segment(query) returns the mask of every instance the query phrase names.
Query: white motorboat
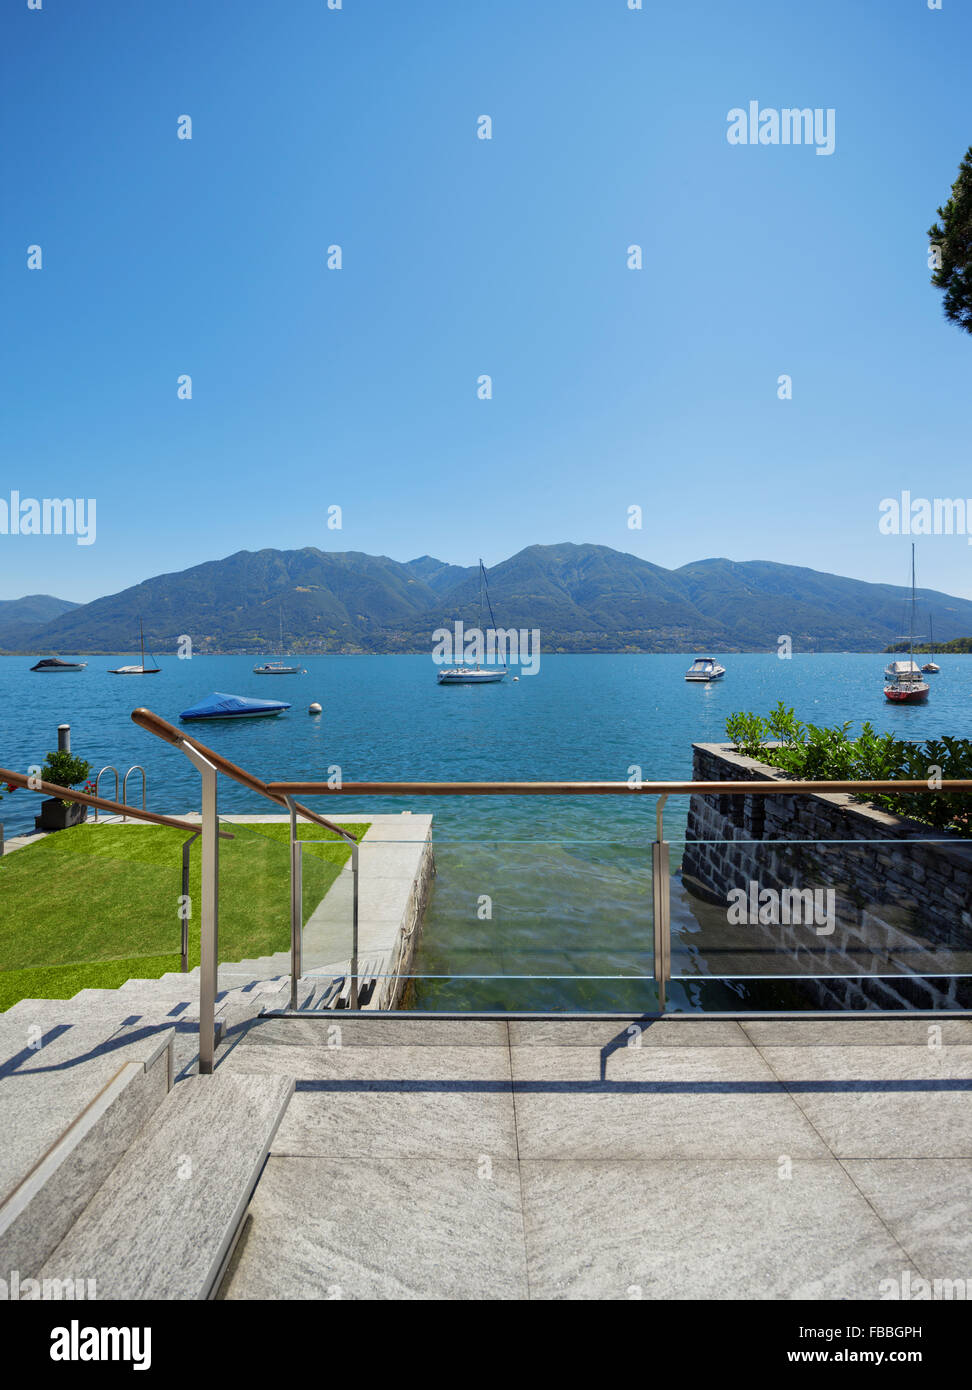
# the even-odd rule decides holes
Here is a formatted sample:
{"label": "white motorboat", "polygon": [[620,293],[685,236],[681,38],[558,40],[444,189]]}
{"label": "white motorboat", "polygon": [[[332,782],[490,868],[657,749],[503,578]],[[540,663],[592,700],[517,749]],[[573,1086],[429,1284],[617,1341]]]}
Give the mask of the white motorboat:
{"label": "white motorboat", "polygon": [[506,668],[498,669],[492,669],[477,667],[456,667],[437,673],[437,681],[441,684],[481,684],[498,682],[503,680],[507,673]]}
{"label": "white motorboat", "polygon": [[727,670],[712,657],[698,657],[684,676],[687,681],[700,682],[710,682],[723,678]]}

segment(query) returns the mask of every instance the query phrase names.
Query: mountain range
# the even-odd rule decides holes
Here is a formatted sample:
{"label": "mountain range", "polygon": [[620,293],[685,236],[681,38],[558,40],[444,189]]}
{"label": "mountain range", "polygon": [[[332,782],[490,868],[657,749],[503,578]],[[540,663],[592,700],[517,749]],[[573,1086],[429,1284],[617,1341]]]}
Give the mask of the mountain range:
{"label": "mountain range", "polygon": [[[282,620],[285,650],[295,652],[430,652],[433,631],[460,619],[467,627],[480,625],[478,566],[455,566],[426,555],[406,563],[358,552],[325,552],[307,549],[246,551],[151,579],[83,605],[38,595],[0,603],[0,650],[30,653],[102,653],[135,651],[140,619],[152,652],[174,651],[180,635],[191,636],[195,652],[278,653]],[[603,545],[569,544],[529,546],[489,571],[489,591],[498,627],[539,629],[543,651],[775,651],[781,634],[791,637],[793,650],[881,650],[907,632],[908,590],[771,562],[705,559],[671,571]],[[919,633],[931,617],[937,642],[972,634],[972,601],[922,589],[919,593]]]}

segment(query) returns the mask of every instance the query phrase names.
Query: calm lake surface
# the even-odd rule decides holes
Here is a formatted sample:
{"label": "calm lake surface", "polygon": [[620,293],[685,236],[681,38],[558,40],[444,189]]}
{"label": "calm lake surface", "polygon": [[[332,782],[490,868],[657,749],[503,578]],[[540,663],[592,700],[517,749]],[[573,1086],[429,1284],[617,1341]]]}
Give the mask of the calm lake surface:
{"label": "calm lake surface", "polygon": [[[148,808],[176,815],[199,806],[199,778],[184,755],[134,726],[129,712],[142,704],[176,724],[181,710],[215,691],[292,701],[292,709],[276,719],[186,726],[195,736],[263,779],[325,778],[337,765],[344,780],[625,780],[637,764],[646,780],[690,778],[693,741],[723,740],[727,715],[740,709],[766,713],[780,698],[806,722],[871,724],[905,738],[972,735],[972,656],[941,656],[927,706],[892,707],[883,700],[883,670],[888,658],[879,654],[732,655],[722,658],[729,674],[716,685],[688,685],[686,655],[544,655],[539,674],[486,687],[438,687],[431,658],[417,656],[305,657],[306,676],[254,676],[252,656],[161,657],[158,676],[122,677],[107,674],[120,658],[90,657],[82,674],[32,674],[33,657],[0,657],[0,765],[23,772],[57,745],[57,724],[71,724],[73,751],[99,767],[143,764],[148,776]],[[649,798],[527,798],[319,800],[310,804],[344,814],[408,810],[433,813],[438,877],[424,932],[419,970],[431,978],[417,990],[421,1004],[464,1004],[542,1007],[619,1007],[615,985],[590,979],[581,993],[554,978],[514,985],[515,976],[606,976],[643,971],[652,910],[645,898],[655,807]],[[20,790],[0,803],[7,837],[32,827],[37,799]],[[267,811],[268,802],[221,778],[221,811]],[[676,842],[683,833],[688,800],[672,798],[666,812],[667,837]],[[504,985],[449,981],[455,975],[503,975]],[[476,915],[481,896],[490,897],[491,919]],[[102,795],[113,796],[113,777],[102,779]],[[312,700],[324,707],[320,717],[306,713]],[[138,778],[131,779],[129,799],[138,800]]]}

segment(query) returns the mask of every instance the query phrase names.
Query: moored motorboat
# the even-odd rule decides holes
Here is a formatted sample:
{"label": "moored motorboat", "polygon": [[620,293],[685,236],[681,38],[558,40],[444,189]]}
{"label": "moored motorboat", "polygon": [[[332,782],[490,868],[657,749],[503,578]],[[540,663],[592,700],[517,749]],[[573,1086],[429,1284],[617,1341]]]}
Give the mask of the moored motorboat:
{"label": "moored motorboat", "polygon": [[726,673],[725,668],[712,657],[697,657],[685,675],[686,681],[701,682],[711,682],[722,678]]}
{"label": "moored motorboat", "polygon": [[87,662],[69,662],[55,657],[39,660],[30,670],[42,673],[82,671],[86,668]]}
{"label": "moored motorboat", "polygon": [[437,673],[437,681],[441,684],[481,684],[498,682],[503,680],[507,673],[506,668],[492,670],[488,668],[460,666],[446,670]]}
{"label": "moored motorboat", "polygon": [[263,700],[220,692],[214,692],[195,705],[181,712],[180,719],[184,721],[240,719],[245,718],[272,717],[278,715],[291,707],[289,703],[271,700]]}

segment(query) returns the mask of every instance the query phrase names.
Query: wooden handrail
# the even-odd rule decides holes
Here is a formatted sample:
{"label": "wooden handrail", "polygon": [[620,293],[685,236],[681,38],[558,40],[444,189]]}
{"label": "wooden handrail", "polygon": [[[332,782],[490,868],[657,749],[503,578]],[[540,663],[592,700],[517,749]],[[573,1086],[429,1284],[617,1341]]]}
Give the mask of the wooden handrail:
{"label": "wooden handrail", "polygon": [[[189,744],[205,757],[220,772],[277,804],[289,810],[285,797],[292,793],[275,793],[261,780],[148,709],[140,706],[130,716],[136,724],[175,746]],[[301,816],[347,840],[357,843],[357,837],[345,827],[339,826],[299,803],[295,802],[293,807]]]}
{"label": "wooden handrail", "polygon": [[428,796],[453,795],[547,796],[562,795],[718,795],[771,794],[776,795],[837,793],[930,792],[972,793],[972,779],[942,780],[940,787],[930,788],[925,780],[789,781],[705,781],[644,782],[634,787],[625,782],[344,782],[340,786],[308,781],[279,781],[266,784],[269,793],[279,795],[336,795],[355,796],[388,795]]}
{"label": "wooden handrail", "polygon": [[63,800],[68,800],[155,824],[165,825],[198,833],[199,825],[184,820],[142,810],[121,803],[35,779],[0,767],[0,782]]}

